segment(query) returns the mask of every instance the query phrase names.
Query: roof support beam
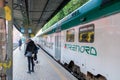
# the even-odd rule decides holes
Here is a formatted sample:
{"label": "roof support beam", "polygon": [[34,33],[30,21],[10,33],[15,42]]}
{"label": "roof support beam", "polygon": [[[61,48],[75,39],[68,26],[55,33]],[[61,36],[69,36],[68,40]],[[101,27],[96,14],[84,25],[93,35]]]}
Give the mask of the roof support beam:
{"label": "roof support beam", "polygon": [[52,12],[56,10],[51,10],[49,11],[28,11],[31,12]]}
{"label": "roof support beam", "polygon": [[28,4],[28,0],[25,0],[26,11],[27,15],[27,23],[29,26],[29,16],[28,7],[29,9]]}
{"label": "roof support beam", "polygon": [[46,4],[45,5],[42,13],[40,17],[36,26],[39,24],[44,11],[45,11],[46,8],[49,1],[50,0],[47,0]]}

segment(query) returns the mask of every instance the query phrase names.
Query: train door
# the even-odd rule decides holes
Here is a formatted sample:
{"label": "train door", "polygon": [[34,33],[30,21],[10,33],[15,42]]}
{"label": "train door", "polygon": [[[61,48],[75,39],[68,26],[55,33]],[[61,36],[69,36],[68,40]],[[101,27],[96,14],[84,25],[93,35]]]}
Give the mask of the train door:
{"label": "train door", "polygon": [[62,60],[61,59],[61,32],[57,32],[59,33],[56,33],[55,38],[55,59],[58,61]]}

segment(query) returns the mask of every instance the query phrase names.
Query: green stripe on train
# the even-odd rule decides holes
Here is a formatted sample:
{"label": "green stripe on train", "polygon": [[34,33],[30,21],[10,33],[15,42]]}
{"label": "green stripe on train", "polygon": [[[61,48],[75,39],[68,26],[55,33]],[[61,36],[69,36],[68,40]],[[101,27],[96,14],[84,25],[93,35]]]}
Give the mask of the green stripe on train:
{"label": "green stripe on train", "polygon": [[[87,23],[94,20],[105,17],[106,16],[108,16],[118,12],[120,12],[120,5],[119,7],[120,3],[120,0],[111,0],[113,1],[108,4],[103,5],[101,4],[100,6],[99,1],[94,5],[98,5],[99,6],[94,6],[96,7],[92,9],[91,7],[92,10],[88,11],[90,10],[87,10],[88,12],[83,11],[86,13],[82,14],[80,13],[82,12],[75,11],[76,15],[75,13],[75,17],[74,15],[69,19],[61,23],[61,26],[58,27],[58,24],[56,28],[54,28],[51,30],[43,34],[49,34],[53,33],[58,32],[58,29],[62,29],[60,30],[59,31],[71,28],[78,25]],[[89,5],[91,4],[87,4],[85,5]]]}
{"label": "green stripe on train", "polygon": [[109,7],[105,6],[103,7],[105,8],[100,7],[93,10],[87,13],[80,16],[78,16],[74,18],[70,21],[66,23],[61,26],[61,30],[63,30],[73,27],[77,25],[84,24],[86,23],[100,18],[111,15],[117,12],[120,12],[120,5],[119,7],[120,3],[120,2],[118,3],[116,3],[112,5],[109,5]]}

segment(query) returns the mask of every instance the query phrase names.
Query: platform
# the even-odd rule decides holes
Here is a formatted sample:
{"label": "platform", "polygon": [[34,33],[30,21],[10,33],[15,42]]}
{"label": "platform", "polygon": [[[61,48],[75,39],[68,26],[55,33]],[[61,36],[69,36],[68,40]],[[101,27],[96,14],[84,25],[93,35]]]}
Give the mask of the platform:
{"label": "platform", "polygon": [[76,78],[65,69],[53,59],[48,55],[41,49],[39,49],[38,58],[39,63],[37,64],[35,64],[35,72],[30,74],[27,73],[27,59],[24,55],[24,50],[25,52],[24,45],[22,45],[22,49],[20,51],[18,47],[15,51],[14,49],[13,56],[13,80],[77,80]]}

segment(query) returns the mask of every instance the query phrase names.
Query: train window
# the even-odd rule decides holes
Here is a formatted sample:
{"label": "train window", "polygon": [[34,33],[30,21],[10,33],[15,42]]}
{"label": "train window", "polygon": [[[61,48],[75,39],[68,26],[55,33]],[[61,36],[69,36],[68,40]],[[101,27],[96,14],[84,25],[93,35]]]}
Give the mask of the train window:
{"label": "train window", "polygon": [[89,24],[91,25],[87,25],[79,28],[79,42],[91,43],[94,42],[94,24]]}
{"label": "train window", "polygon": [[69,30],[67,30],[66,35],[66,41],[69,42],[74,42],[74,40],[75,30],[73,29]]}

